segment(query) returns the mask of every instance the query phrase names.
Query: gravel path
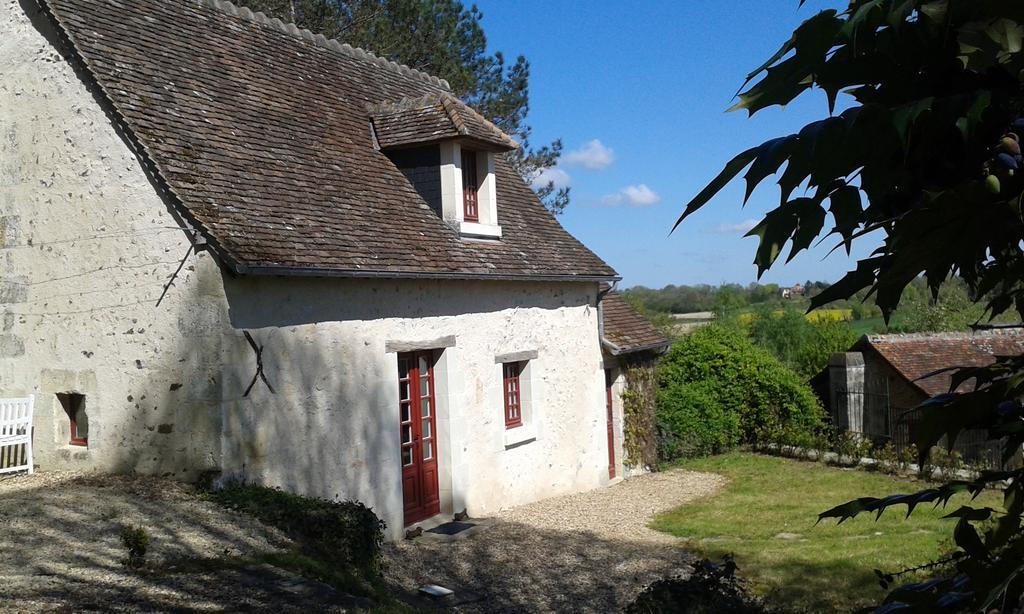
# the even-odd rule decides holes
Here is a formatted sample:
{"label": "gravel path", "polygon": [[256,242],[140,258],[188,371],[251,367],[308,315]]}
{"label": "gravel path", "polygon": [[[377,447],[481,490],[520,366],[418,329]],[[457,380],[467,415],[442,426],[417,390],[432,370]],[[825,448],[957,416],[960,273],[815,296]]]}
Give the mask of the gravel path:
{"label": "gravel path", "polygon": [[[250,611],[297,612],[309,610],[311,603],[320,611],[340,610],[322,602],[334,599],[334,591],[268,565],[225,566],[208,562],[223,556],[246,557],[282,550],[292,545],[282,534],[247,516],[224,509],[198,497],[188,485],[160,478],[66,473],[40,473],[0,478],[0,612],[105,611]],[[118,535],[124,525],[144,526],[151,536],[147,570],[130,571],[120,563],[126,556]]]}
{"label": "gravel path", "polygon": [[726,482],[723,477],[712,474],[677,470],[635,477],[604,489],[549,499],[503,512],[483,531],[447,541],[423,538],[388,546],[388,578],[410,592],[429,582],[455,589],[458,597],[474,596],[478,600],[455,607],[455,611],[468,613],[531,612],[616,612],[628,604],[645,585],[667,575],[686,572],[694,556],[685,550],[677,539],[645,527],[655,514],[715,493]]}

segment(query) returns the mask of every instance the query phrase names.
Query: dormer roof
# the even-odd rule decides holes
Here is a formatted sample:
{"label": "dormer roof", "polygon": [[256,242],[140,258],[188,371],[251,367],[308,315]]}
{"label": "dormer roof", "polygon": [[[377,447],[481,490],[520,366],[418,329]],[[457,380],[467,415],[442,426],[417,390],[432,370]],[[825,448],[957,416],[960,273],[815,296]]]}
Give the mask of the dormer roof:
{"label": "dormer roof", "polygon": [[435,143],[446,140],[459,140],[477,149],[498,152],[511,151],[519,146],[516,142],[491,122],[451,94],[427,94],[419,98],[376,104],[368,107],[376,138],[382,149],[411,147]]}
{"label": "dormer roof", "polygon": [[[615,271],[563,229],[502,155],[495,155],[498,214],[503,231],[502,240],[485,243],[465,239],[430,207],[388,156],[374,146],[368,106],[422,99],[454,100],[445,81],[220,0],[39,0],[57,28],[61,51],[82,69],[81,74],[135,148],[158,185],[181,216],[197,229],[225,265],[236,274],[408,277],[479,279],[615,280]],[[454,104],[465,137],[503,143],[490,126],[477,126],[477,116]]]}

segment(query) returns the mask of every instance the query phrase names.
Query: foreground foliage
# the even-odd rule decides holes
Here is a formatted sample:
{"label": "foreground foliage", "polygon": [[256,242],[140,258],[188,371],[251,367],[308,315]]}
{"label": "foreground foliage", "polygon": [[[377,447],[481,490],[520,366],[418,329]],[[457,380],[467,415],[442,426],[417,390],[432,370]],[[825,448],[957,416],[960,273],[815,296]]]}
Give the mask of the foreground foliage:
{"label": "foreground foliage", "polygon": [[691,574],[685,578],[681,576],[660,580],[648,586],[626,610],[627,614],[705,614],[720,613],[741,614],[757,614],[763,611],[757,602],[748,595],[743,580],[736,575],[737,567],[731,556],[727,556],[720,564],[705,558],[695,563]]}
{"label": "foreground foliage", "polygon": [[658,374],[658,418],[663,427],[659,456],[664,460],[721,452],[741,444],[794,443],[812,438],[824,427],[824,413],[816,397],[801,379],[765,351],[753,346],[740,331],[717,325],[709,325],[679,339],[662,359]]}
{"label": "foreground foliage", "polygon": [[[880,520],[864,517],[838,524],[824,522],[815,524],[817,513],[839,501],[863,494],[882,496],[888,492],[920,489],[921,483],[866,471],[835,468],[820,464],[735,451],[724,455],[687,461],[680,466],[688,470],[711,472],[725,476],[730,482],[716,495],[658,516],[651,527],[689,540],[688,546],[714,558],[733,553],[742,576],[750,580],[752,589],[786,611],[848,611],[880,601],[885,595],[873,570],[879,568],[887,573],[917,566],[943,557],[954,547],[948,535],[957,520],[941,518],[969,500],[969,494],[954,495],[947,510],[922,505],[909,520],[901,513],[885,513]],[[977,504],[998,508],[1001,500],[996,492],[982,492]],[[897,581],[915,581],[923,578],[919,572]]]}
{"label": "foreground foliage", "polygon": [[[711,183],[686,206],[679,222],[702,207],[731,180],[746,169],[747,197],[768,175],[779,174],[780,202],[750,233],[760,240],[754,259],[760,273],[769,268],[789,245],[788,259],[810,246],[821,235],[836,235],[845,249],[865,235],[877,233],[885,242],[841,280],[811,299],[813,308],[867,289],[888,318],[896,308],[908,284],[923,275],[935,297],[946,278],[958,274],[991,318],[1013,309],[1024,319],[1024,157],[1020,154],[1024,128],[1024,3],[995,0],[851,0],[846,11],[825,10],[804,22],[772,58],[751,73],[736,107],[754,113],[769,106],[786,104],[814,87],[826,93],[830,117],[738,154]],[[887,596],[885,610],[916,609],[1017,610],[1024,590],[1024,541],[1021,530],[1024,494],[1024,470],[983,473],[976,481],[883,498],[857,500],[821,514],[843,520],[865,512],[880,514],[893,505],[913,512],[918,503],[942,502],[950,492],[978,492],[982,486],[1006,484],[1004,515],[980,506],[962,509],[952,535],[959,553],[954,571],[929,582],[900,587]],[[1015,455],[1024,441],[1024,357],[1006,357],[990,368],[965,370],[953,377],[953,389],[973,378],[971,392],[945,395],[927,402],[923,422],[910,433],[922,453],[970,428],[986,429],[991,439],[1004,441],[1006,460]],[[850,107],[832,116],[840,91],[852,97]]]}

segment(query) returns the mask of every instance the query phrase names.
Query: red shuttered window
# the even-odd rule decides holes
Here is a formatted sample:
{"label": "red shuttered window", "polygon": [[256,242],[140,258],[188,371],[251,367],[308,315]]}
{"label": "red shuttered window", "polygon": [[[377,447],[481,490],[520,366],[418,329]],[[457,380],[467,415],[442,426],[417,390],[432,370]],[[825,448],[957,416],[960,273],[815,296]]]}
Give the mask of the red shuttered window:
{"label": "red shuttered window", "polygon": [[479,184],[477,171],[476,154],[474,151],[462,150],[462,172],[464,204],[464,220],[472,222],[479,222]]}
{"label": "red shuttered window", "polygon": [[516,362],[511,363],[505,363],[503,367],[505,422],[506,428],[513,428],[522,426],[521,386],[520,377],[522,369],[522,363]]}

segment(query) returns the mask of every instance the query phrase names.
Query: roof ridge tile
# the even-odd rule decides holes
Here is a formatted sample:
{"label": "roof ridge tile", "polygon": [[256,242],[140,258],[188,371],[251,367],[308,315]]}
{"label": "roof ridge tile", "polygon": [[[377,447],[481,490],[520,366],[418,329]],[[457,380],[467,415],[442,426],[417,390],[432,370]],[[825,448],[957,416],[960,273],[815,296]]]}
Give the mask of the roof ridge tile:
{"label": "roof ridge tile", "polygon": [[446,80],[400,63],[389,60],[364,49],[341,43],[335,39],[329,39],[321,33],[314,33],[307,29],[301,29],[293,23],[286,23],[277,18],[271,18],[260,12],[254,12],[246,6],[239,6],[228,0],[198,0],[198,4],[255,23],[266,26],[285,34],[322,48],[328,49],[358,59],[372,62],[384,68],[396,71],[401,74],[417,78],[450,90],[450,85]]}
{"label": "roof ridge tile", "polygon": [[1018,329],[995,329],[991,330],[964,331],[958,332],[930,332],[875,334],[865,335],[870,342],[892,342],[926,340],[962,340],[996,338],[1007,338],[1024,337],[1024,330]]}

